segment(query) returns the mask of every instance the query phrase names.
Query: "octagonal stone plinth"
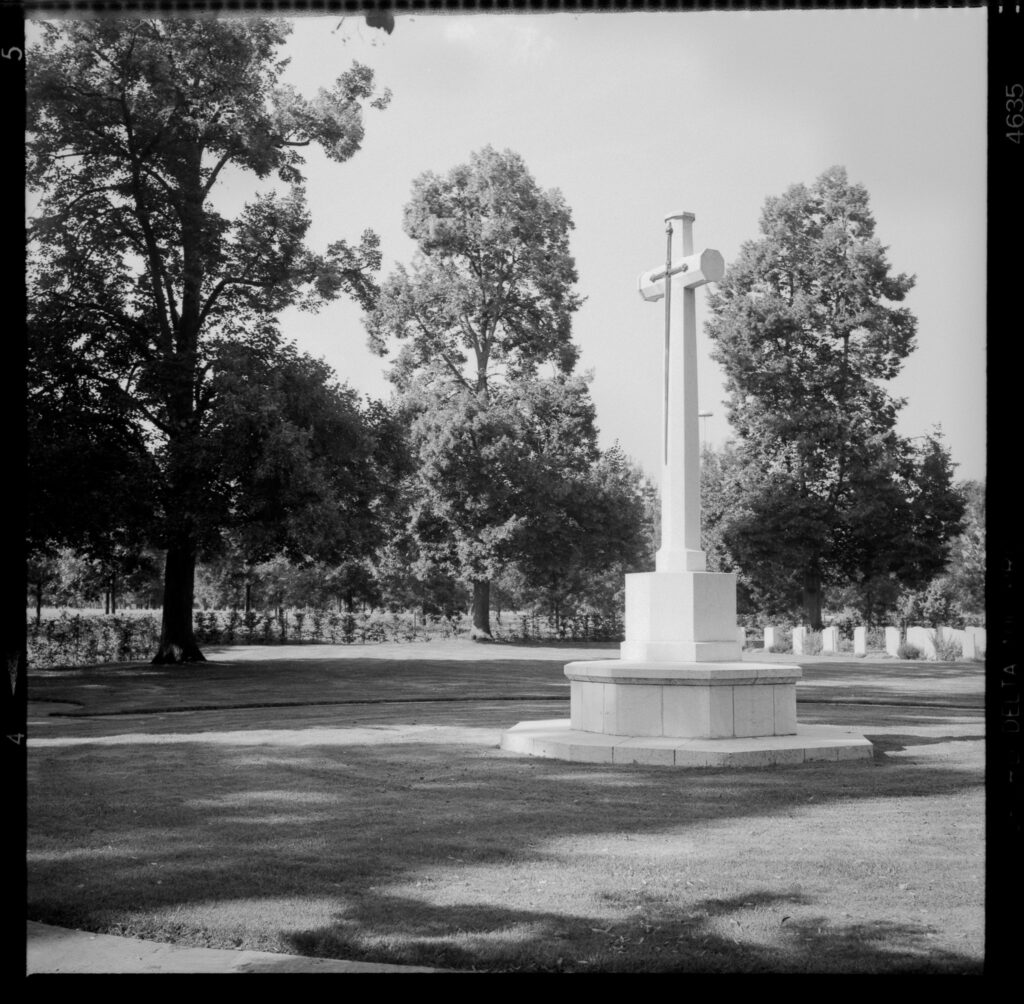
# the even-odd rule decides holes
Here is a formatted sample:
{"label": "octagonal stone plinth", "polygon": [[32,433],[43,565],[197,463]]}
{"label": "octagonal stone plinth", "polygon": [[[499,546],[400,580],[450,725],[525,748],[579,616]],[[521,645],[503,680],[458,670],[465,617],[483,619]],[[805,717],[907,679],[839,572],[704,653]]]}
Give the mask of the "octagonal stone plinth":
{"label": "octagonal stone plinth", "polygon": [[571,729],[581,732],[630,737],[702,738],[712,739],[794,735],[797,731],[795,682],[802,676],[799,666],[755,663],[657,663],[620,660],[569,663],[564,669],[571,686]]}
{"label": "octagonal stone plinth", "polygon": [[797,725],[795,687],[801,673],[799,666],[757,663],[662,663],[604,660],[570,663],[564,668],[571,685],[571,719],[521,722],[501,735],[501,748],[510,752],[585,763],[664,765],[678,767],[757,767],[872,758],[873,744],[853,728]]}

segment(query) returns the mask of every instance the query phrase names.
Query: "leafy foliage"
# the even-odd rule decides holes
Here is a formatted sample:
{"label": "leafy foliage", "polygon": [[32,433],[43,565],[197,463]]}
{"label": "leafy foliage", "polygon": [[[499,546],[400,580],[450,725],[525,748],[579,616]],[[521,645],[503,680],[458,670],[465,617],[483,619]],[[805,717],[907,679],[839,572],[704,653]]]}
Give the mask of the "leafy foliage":
{"label": "leafy foliage", "polygon": [[231,542],[249,562],[260,562],[279,554],[300,562],[315,559],[337,563],[369,553],[381,540],[382,526],[377,511],[386,506],[402,456],[400,434],[387,408],[374,401],[364,411],[353,389],[338,384],[327,364],[298,352],[290,345],[277,345],[272,353],[262,354],[248,344],[227,344],[211,379],[210,423],[204,438],[206,471],[223,486],[218,495],[225,506],[212,522],[221,530],[228,530]]}
{"label": "leafy foliage", "polygon": [[569,246],[571,216],[559,192],[542,192],[518,155],[486,148],[443,177],[428,172],[416,180],[404,218],[405,233],[417,241],[419,252],[410,269],[400,265],[383,286],[379,303],[366,322],[371,345],[382,353],[398,344],[390,372],[408,421],[416,471],[410,485],[406,551],[418,563],[421,579],[431,570],[467,580],[474,588],[474,631],[490,638],[489,582],[516,564],[525,577],[547,579],[555,589],[565,589],[572,566],[593,568],[621,558],[635,543],[634,508],[620,506],[613,458],[601,469],[593,409],[585,380],[572,375],[578,352],[571,340],[571,317],[582,301],[572,289],[577,277]]}
{"label": "leafy foliage", "polygon": [[890,397],[881,383],[894,377],[914,345],[916,322],[908,309],[897,306],[913,286],[912,277],[892,274],[862,187],[848,182],[844,168],[831,168],[809,188],[796,184],[780,197],[767,199],[761,219],[762,239],[745,244],[716,291],[709,295],[709,331],[716,359],[726,372],[729,419],[738,436],[738,446],[719,477],[722,503],[711,519],[728,558],[742,569],[753,595],[774,612],[803,607],[806,623],[820,629],[823,586],[855,581],[867,620],[890,601],[898,583],[924,583],[944,564],[950,540],[958,532],[963,506],[952,487],[952,463],[937,431],[917,446],[895,434],[896,415],[903,402]]}
{"label": "leafy foliage", "polygon": [[[157,21],[96,20],[49,25],[28,69],[27,178],[40,200],[29,230],[30,329],[37,366],[38,426],[49,431],[38,454],[41,483],[36,536],[80,543],[94,534],[93,497],[125,500],[113,519],[127,529],[144,527],[167,552],[161,661],[201,659],[190,624],[195,562],[242,513],[265,527],[288,512],[325,512],[312,496],[340,489],[325,465],[338,456],[320,448],[331,429],[351,427],[352,402],[280,341],[275,314],[293,303],[311,310],[344,292],[369,307],[377,291],[371,274],[381,264],[377,236],[367,231],[356,246],[339,239],[318,254],[304,244],[310,221],[302,186],[302,149],[315,143],[339,164],[357,152],[363,137],[362,106],[384,107],[389,95],[374,96],[372,72],[357,64],[309,100],[280,81],[286,62],[276,54],[290,30],[283,21],[172,19]],[[81,445],[87,501],[66,519],[49,505],[51,474],[60,491],[61,438],[71,428],[71,446]],[[217,183],[246,174],[287,186],[258,193],[232,219],[217,210]],[[326,419],[325,435],[311,435],[287,381],[308,391],[319,381],[317,420]],[[247,429],[259,441],[230,439],[259,387],[264,425]],[[259,489],[270,481],[293,489],[274,509]],[[230,470],[233,462],[255,457],[261,460],[251,471]],[[278,356],[284,366],[279,380],[266,377]],[[287,398],[291,411],[288,421],[273,425]],[[292,547],[299,520],[284,535]],[[324,527],[324,537],[340,528],[337,520]]]}
{"label": "leafy foliage", "polygon": [[972,617],[971,624],[983,623],[985,607],[986,549],[985,487],[984,483],[969,481],[957,486],[965,503],[965,514],[963,531],[951,541],[949,560],[944,576],[940,577],[945,587],[955,595],[962,610]]}
{"label": "leafy foliage", "polygon": [[415,378],[428,387],[455,385],[486,396],[490,383],[532,377],[542,363],[553,362],[561,373],[570,373],[578,353],[571,340],[571,317],[582,301],[571,289],[578,276],[569,249],[570,213],[559,191],[542,192],[519,156],[509,151],[500,154],[488,146],[443,178],[430,172],[417,179],[404,214],[404,231],[417,242],[420,253],[410,271],[401,265],[384,285],[380,302],[367,323],[371,346],[383,353],[390,339],[406,342],[392,367],[392,378],[402,390]]}

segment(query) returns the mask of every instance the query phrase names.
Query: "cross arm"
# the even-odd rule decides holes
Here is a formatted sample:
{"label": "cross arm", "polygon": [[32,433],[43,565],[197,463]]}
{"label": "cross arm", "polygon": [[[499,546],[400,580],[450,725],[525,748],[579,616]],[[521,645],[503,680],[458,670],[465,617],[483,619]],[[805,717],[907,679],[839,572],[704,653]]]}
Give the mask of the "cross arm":
{"label": "cross arm", "polygon": [[683,288],[693,288],[711,282],[718,282],[725,273],[724,260],[719,251],[711,249],[705,249],[700,252],[683,258],[666,272],[664,267],[641,273],[638,279],[638,291],[645,300],[653,302],[662,299],[665,294],[664,282],[666,274],[670,277],[681,275]]}

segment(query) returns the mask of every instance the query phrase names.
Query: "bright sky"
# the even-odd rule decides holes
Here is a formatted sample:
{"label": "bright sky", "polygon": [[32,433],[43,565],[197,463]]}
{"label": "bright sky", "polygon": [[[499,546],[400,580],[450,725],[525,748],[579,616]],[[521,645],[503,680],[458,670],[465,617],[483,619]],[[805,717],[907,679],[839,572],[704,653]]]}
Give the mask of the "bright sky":
{"label": "bright sky", "polygon": [[[916,274],[918,283],[906,302],[919,321],[918,346],[891,390],[907,399],[899,430],[912,437],[941,424],[962,479],[985,476],[986,11],[979,8],[929,10],[422,16],[398,17],[393,35],[370,29],[358,17],[298,19],[291,41],[291,78],[308,95],[355,59],[369,65],[394,95],[388,110],[368,113],[364,148],[344,166],[309,159],[308,194],[314,217],[311,240],[318,245],[371,227],[381,235],[386,274],[395,262],[410,262],[415,246],[401,231],[401,214],[414,178],[427,169],[443,173],[486,144],[519,152],[542,188],[560,188],[572,210],[580,292],[588,298],[573,324],[583,369],[590,370],[603,446],[616,441],[654,477],[659,473],[662,305],[643,302],[636,290],[636,274],[662,262],[664,215],[680,209],[695,212],[695,246],[718,248],[728,264],[745,240],[756,238],[763,200],[840,163],[868,190],[880,237],[896,270]],[[344,381],[378,396],[387,393],[382,360],[368,352],[358,310],[341,303],[315,316],[289,314],[286,330],[308,351],[327,358]],[[701,432],[716,446],[729,437],[722,380],[703,334],[703,293],[698,293],[701,409],[714,413]]]}
{"label": "bright sky", "polygon": [[[665,214],[681,210],[693,211],[695,247],[718,248],[728,265],[744,241],[759,237],[758,221],[763,201],[840,163],[869,193],[878,231],[895,271],[917,274],[917,285],[906,302],[919,321],[918,346],[891,390],[907,399],[899,431],[913,437],[940,423],[962,479],[985,477],[986,88],[986,10],[972,8],[915,10],[398,16],[392,36],[367,27],[360,16],[298,18],[288,48],[290,80],[309,97],[356,60],[370,66],[394,97],[386,111],[368,110],[363,149],[342,166],[311,153],[307,162],[307,193],[314,221],[309,241],[318,248],[371,227],[381,236],[385,273],[413,257],[414,245],[400,230],[413,179],[426,170],[444,173],[486,144],[520,153],[541,187],[561,189],[574,216],[573,249],[586,302],[573,323],[583,369],[591,372],[603,447],[617,441],[654,478],[659,474],[662,305],[643,302],[636,290],[636,274],[663,261]],[[342,380],[376,397],[389,395],[383,360],[369,352],[358,308],[339,302],[315,315],[288,312],[284,329],[302,348],[331,362]],[[702,291],[698,295],[701,410],[713,412],[701,432],[716,446],[729,437],[721,375],[709,356]]]}

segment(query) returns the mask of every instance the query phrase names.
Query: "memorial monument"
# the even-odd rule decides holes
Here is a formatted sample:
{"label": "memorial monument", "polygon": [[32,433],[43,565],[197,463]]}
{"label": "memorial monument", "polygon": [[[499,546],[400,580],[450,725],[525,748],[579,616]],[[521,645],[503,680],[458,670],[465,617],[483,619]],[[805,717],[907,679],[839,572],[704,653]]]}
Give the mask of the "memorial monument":
{"label": "memorial monument", "polygon": [[[797,725],[795,685],[801,674],[799,666],[743,660],[736,619],[736,573],[708,572],[700,541],[700,468],[695,289],[724,275],[724,261],[718,250],[693,251],[693,213],[683,212],[666,216],[666,264],[638,276],[639,293],[647,301],[665,300],[661,502],[661,543],[654,572],[626,575],[625,636],[618,659],[568,663],[564,671],[570,682],[571,719],[520,723],[501,735],[503,750],[585,762],[662,764],[676,766],[746,766],[871,757],[873,747],[864,737],[843,728]],[[673,263],[673,221],[681,221],[682,257]]]}

